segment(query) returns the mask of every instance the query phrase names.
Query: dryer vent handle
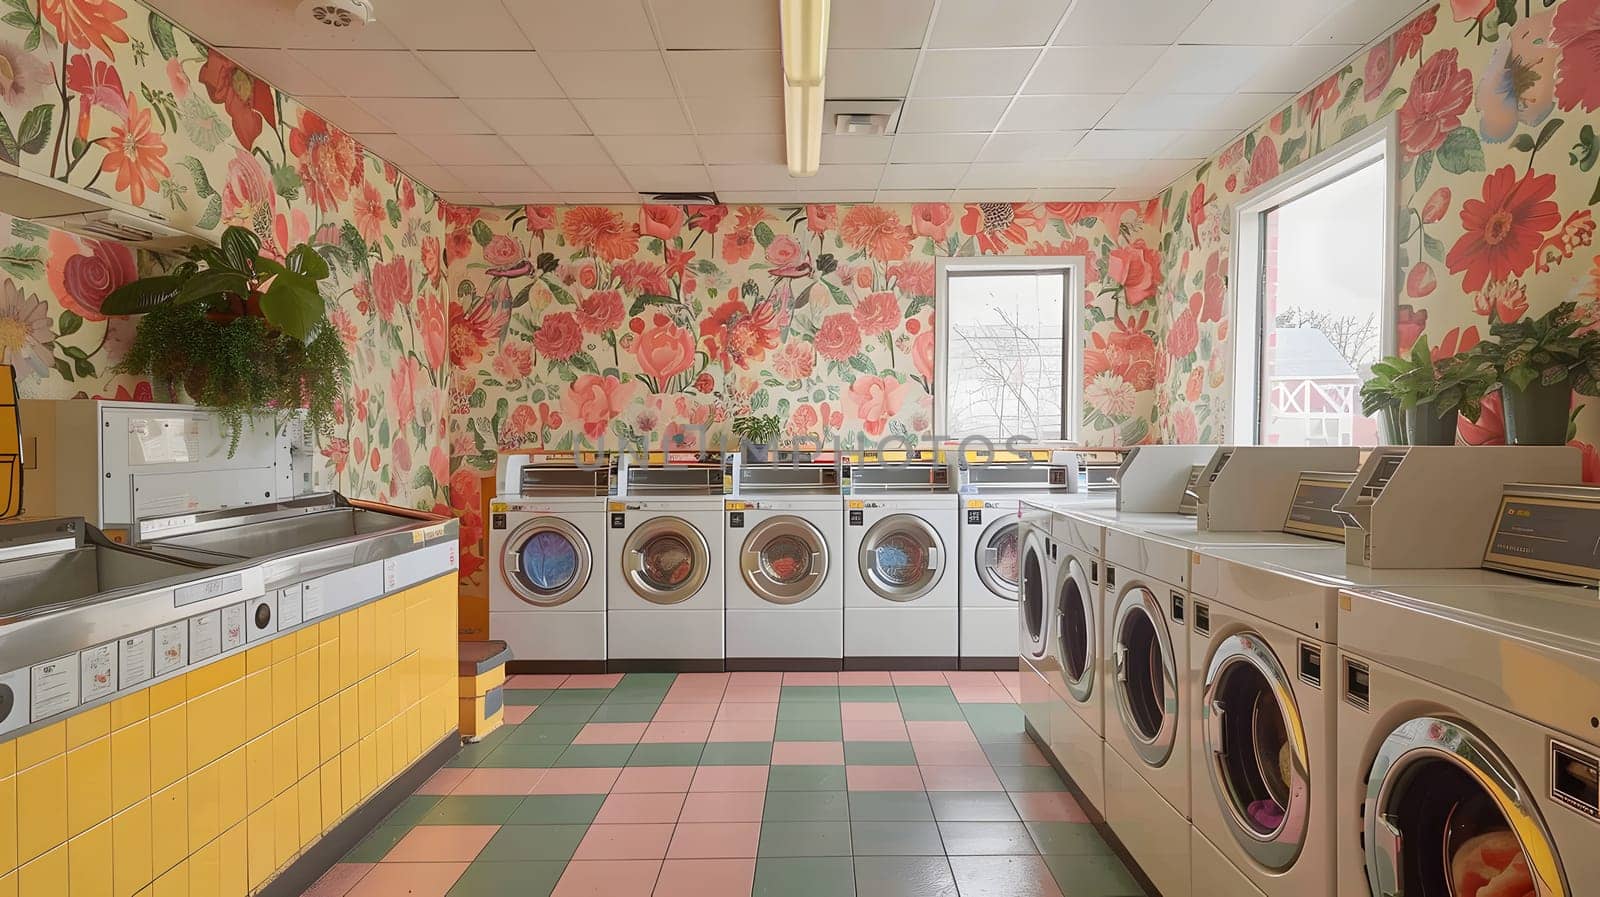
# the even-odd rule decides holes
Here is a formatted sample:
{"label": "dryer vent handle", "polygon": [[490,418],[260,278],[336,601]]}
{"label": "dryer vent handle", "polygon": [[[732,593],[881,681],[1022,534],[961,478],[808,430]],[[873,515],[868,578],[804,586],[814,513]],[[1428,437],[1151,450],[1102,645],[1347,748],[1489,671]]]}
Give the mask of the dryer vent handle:
{"label": "dryer vent handle", "polygon": [[1389,815],[1379,815],[1376,821],[1374,842],[1369,845],[1367,861],[1378,889],[1378,897],[1403,897],[1403,889],[1400,879],[1400,866],[1404,840],[1402,832]]}
{"label": "dryer vent handle", "polygon": [[927,550],[928,565],[930,570],[937,569],[941,566],[941,552],[938,547],[930,546]]}
{"label": "dryer vent handle", "polygon": [[1205,731],[1211,753],[1220,757],[1225,754],[1224,745],[1224,723],[1226,716],[1226,708],[1220,700],[1212,700],[1207,707],[1208,714]]}

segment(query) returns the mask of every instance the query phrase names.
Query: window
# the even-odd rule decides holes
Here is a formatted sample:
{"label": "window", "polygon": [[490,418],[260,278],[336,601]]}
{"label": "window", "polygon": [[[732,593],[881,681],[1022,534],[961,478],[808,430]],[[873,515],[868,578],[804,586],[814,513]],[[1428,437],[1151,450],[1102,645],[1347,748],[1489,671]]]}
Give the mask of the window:
{"label": "window", "polygon": [[940,264],[936,382],[936,428],[941,438],[986,437],[997,444],[1013,437],[1047,441],[1069,440],[1077,433],[1077,407],[1081,362],[1079,303],[1073,302],[1082,261],[1067,259],[945,259]]}
{"label": "window", "polygon": [[1394,350],[1395,326],[1391,227],[1395,205],[1391,122],[1385,122],[1353,137],[1252,194],[1239,204],[1235,271],[1240,329],[1234,352],[1235,377],[1234,428],[1238,441],[1287,445],[1371,445],[1380,442],[1378,421],[1361,415],[1359,391],[1372,362]]}

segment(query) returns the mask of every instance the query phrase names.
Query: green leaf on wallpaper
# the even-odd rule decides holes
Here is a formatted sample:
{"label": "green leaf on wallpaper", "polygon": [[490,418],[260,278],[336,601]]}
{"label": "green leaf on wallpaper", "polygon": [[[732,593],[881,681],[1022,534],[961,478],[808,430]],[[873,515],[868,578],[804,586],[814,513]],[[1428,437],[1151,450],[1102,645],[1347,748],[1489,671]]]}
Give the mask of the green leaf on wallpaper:
{"label": "green leaf on wallpaper", "polygon": [[16,139],[3,115],[0,113],[0,160],[9,164],[17,164],[20,160],[19,150]]}
{"label": "green leaf on wallpaper", "polygon": [[192,92],[178,103],[179,117],[184,135],[198,148],[206,152],[212,152],[231,136],[231,129],[219,117],[203,91]]}
{"label": "green leaf on wallpaper", "polygon": [[1128,421],[1121,426],[1119,433],[1120,445],[1137,445],[1143,443],[1149,432],[1149,424],[1145,419],[1141,418]]}
{"label": "green leaf on wallpaper", "polygon": [[387,217],[391,226],[398,226],[401,219],[401,210],[398,203],[393,198],[386,201],[385,206]]}
{"label": "green leaf on wallpaper", "polygon": [[848,359],[848,363],[851,368],[861,373],[871,375],[876,375],[880,373],[879,369],[873,364],[869,356],[863,352],[853,355]]}
{"label": "green leaf on wallpaper", "polygon": [[1253,159],[1256,143],[1257,142],[1255,132],[1253,131],[1246,135],[1243,155],[1245,159]]}
{"label": "green leaf on wallpaper", "polygon": [[[275,191],[279,196],[292,202],[298,198],[303,182],[298,172],[293,166],[285,164],[272,167],[271,173]],[[363,240],[362,247],[362,255],[365,256],[365,245]]]}
{"label": "green leaf on wallpaper", "polygon": [[1432,169],[1434,161],[1434,155],[1431,151],[1420,154],[1416,159],[1413,172],[1414,184],[1416,190],[1420,191]]}
{"label": "green leaf on wallpaper", "polygon": [[1446,251],[1443,242],[1431,235],[1425,233],[1423,239],[1425,252],[1431,257],[1440,262],[1444,262]]}
{"label": "green leaf on wallpaper", "polygon": [[1336,115],[1342,117],[1360,94],[1364,85],[1364,79],[1357,78],[1348,84],[1341,100],[1336,109]]}
{"label": "green leaf on wallpaper", "polygon": [[193,156],[187,156],[180,160],[180,165],[188,171],[194,184],[197,197],[206,198],[216,195],[216,191],[211,185],[203,164],[199,159]]}
{"label": "green leaf on wallpaper", "polygon": [[1513,25],[1518,21],[1518,5],[1517,0],[1498,0],[1497,4],[1498,20],[1499,24]]}
{"label": "green leaf on wallpaper", "polygon": [[592,357],[586,352],[580,352],[570,358],[569,362],[572,367],[586,373],[598,373],[598,368]]}
{"label": "green leaf on wallpaper", "polygon": [[676,300],[671,297],[653,294],[641,294],[634,301],[630,307],[629,316],[636,316],[642,313],[644,309],[651,306],[670,305],[675,304]]}
{"label": "green leaf on wallpaper", "polygon": [[1556,118],[1548,120],[1541,130],[1535,144],[1535,152],[1542,150],[1554,136],[1557,131],[1564,125],[1564,120],[1559,118]]}
{"label": "green leaf on wallpaper", "polygon": [[1454,174],[1461,174],[1470,171],[1483,171],[1486,167],[1483,149],[1477,131],[1470,126],[1463,125],[1450,132],[1446,137],[1438,151],[1438,160],[1440,167]]}
{"label": "green leaf on wallpaper", "polygon": [[208,230],[214,228],[220,223],[222,212],[222,204],[220,196],[213,195],[207,201],[207,205],[205,210],[196,222],[196,227],[203,230]]}
{"label": "green leaf on wallpaper", "polygon": [[1532,134],[1524,133],[1520,133],[1511,143],[1511,147],[1522,152],[1532,152],[1535,148],[1535,139]]}
{"label": "green leaf on wallpaper", "polygon": [[35,23],[33,16],[29,13],[24,11],[13,11],[0,18],[0,22],[19,30],[24,30],[31,29]]}
{"label": "green leaf on wallpaper", "polygon": [[573,295],[558,282],[551,278],[544,278],[543,282],[551,292],[558,302],[565,305],[576,305],[577,301]]}
{"label": "green leaf on wallpaper", "polygon": [[755,392],[750,398],[750,406],[753,411],[759,411],[764,409],[768,404],[770,397],[770,393],[764,390]]}
{"label": "green leaf on wallpaper", "polygon": [[1340,133],[1340,140],[1344,139],[1354,135],[1367,128],[1369,124],[1368,118],[1364,115],[1357,115],[1345,121]]}
{"label": "green leaf on wallpaper", "polygon": [[52,104],[46,103],[35,107],[27,112],[19,124],[16,136],[16,145],[22,154],[36,154],[43,148],[50,134],[54,108]]}
{"label": "green leaf on wallpaper", "polygon": [[177,58],[178,54],[173,26],[170,22],[155,12],[150,12],[149,17],[149,29],[152,40],[164,60],[171,60]]}
{"label": "green leaf on wallpaper", "polygon": [[1296,158],[1307,143],[1307,136],[1301,135],[1285,141],[1281,151],[1279,160],[1280,166],[1287,166]]}
{"label": "green leaf on wallpaper", "polygon": [[759,244],[764,248],[769,247],[775,236],[770,227],[764,222],[757,224],[754,229],[754,235]]}
{"label": "green leaf on wallpaper", "polygon": [[1378,118],[1382,118],[1397,109],[1407,94],[1407,89],[1400,87],[1396,87],[1387,94],[1374,115]]}
{"label": "green leaf on wallpaper", "polygon": [[908,318],[913,316],[920,312],[923,308],[930,307],[933,303],[933,297],[921,296],[916,296],[907,306],[903,316]]}
{"label": "green leaf on wallpaper", "polygon": [[53,366],[57,373],[65,380],[71,382],[75,380],[72,365],[66,360],[56,357],[53,361]]}
{"label": "green leaf on wallpaper", "polygon": [[570,430],[564,433],[556,445],[556,451],[568,451],[572,450],[574,442],[574,433]]}
{"label": "green leaf on wallpaper", "polygon": [[836,304],[848,306],[852,304],[851,301],[842,289],[827,279],[822,279],[821,281],[831,294]]}
{"label": "green leaf on wallpaper", "polygon": [[[13,236],[23,240],[41,241],[48,237],[50,231],[43,225],[22,219],[12,219],[11,232]],[[38,247],[30,247],[36,251]]]}
{"label": "green leaf on wallpaper", "polygon": [[486,246],[493,238],[493,234],[487,223],[481,220],[473,221],[471,232],[474,239],[480,246]]}
{"label": "green leaf on wallpaper", "polygon": [[83,318],[70,310],[63,310],[58,317],[58,336],[65,337],[73,334],[80,330],[84,322]]}
{"label": "green leaf on wallpaper", "polygon": [[89,359],[87,354],[82,348],[74,346],[59,346],[64,355],[71,360],[74,373],[80,377],[90,377],[95,375],[96,371],[94,365]]}
{"label": "green leaf on wallpaper", "polygon": [[1575,144],[1569,154],[1570,162],[1584,172],[1590,171],[1600,157],[1600,148],[1597,144],[1596,132],[1593,126],[1587,124],[1581,129],[1579,142]]}
{"label": "green leaf on wallpaper", "polygon": [[827,399],[827,394],[825,390],[818,388],[812,394],[811,402],[819,403]]}

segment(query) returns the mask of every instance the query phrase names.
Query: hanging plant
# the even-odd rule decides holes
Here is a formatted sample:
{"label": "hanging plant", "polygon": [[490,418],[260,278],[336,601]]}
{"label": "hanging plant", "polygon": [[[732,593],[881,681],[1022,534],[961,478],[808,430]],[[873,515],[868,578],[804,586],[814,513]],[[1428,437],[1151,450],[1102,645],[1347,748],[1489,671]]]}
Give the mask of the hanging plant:
{"label": "hanging plant", "polygon": [[133,281],[108,295],[101,310],[112,315],[142,315],[134,340],[115,372],[150,377],[171,389],[181,388],[194,402],[217,410],[236,448],[246,417],[263,412],[285,415],[306,408],[308,424],[324,436],[332,434],[335,405],[348,382],[350,359],[341,339],[328,322],[319,284],[331,274],[325,260],[308,244],[293,246],[282,262],[260,253],[260,239],[248,229],[230,226],[223,234],[219,246],[204,246],[186,252],[185,260],[170,272]]}

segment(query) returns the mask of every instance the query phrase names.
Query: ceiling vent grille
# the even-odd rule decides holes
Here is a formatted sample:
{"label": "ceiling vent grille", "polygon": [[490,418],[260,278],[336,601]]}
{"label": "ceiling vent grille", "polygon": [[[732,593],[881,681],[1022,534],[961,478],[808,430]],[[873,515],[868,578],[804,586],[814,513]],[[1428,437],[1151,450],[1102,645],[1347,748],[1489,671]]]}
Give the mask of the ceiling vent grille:
{"label": "ceiling vent grille", "polygon": [[823,112],[825,132],[840,136],[882,136],[895,134],[902,105],[901,100],[832,100],[825,103]]}
{"label": "ceiling vent grille", "polygon": [[657,192],[643,191],[639,194],[647,203],[667,205],[720,205],[721,201],[715,192]]}

